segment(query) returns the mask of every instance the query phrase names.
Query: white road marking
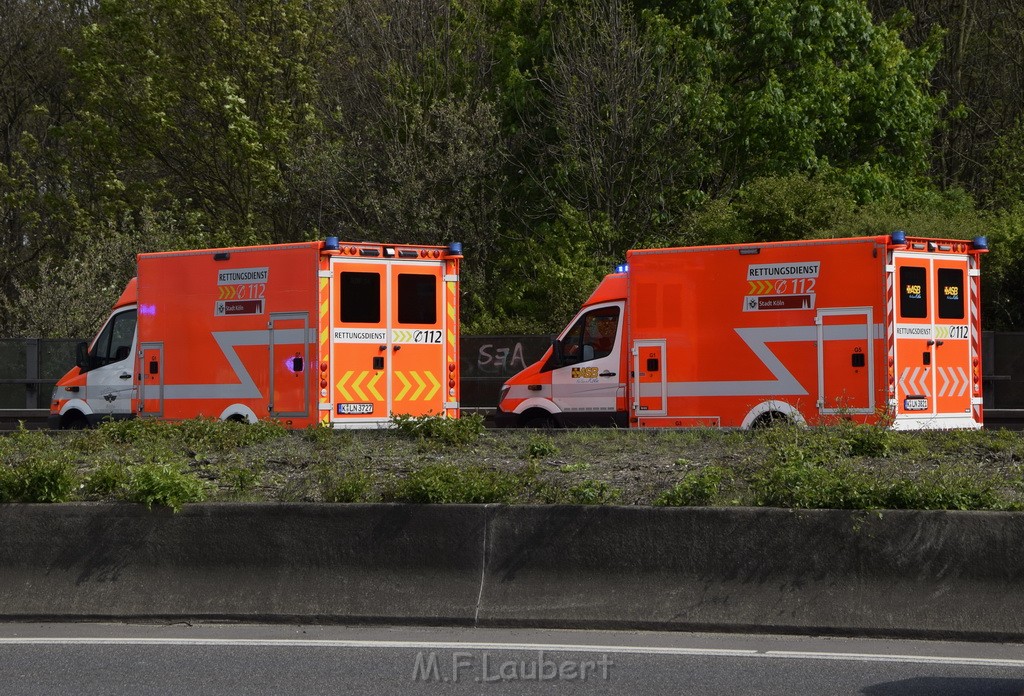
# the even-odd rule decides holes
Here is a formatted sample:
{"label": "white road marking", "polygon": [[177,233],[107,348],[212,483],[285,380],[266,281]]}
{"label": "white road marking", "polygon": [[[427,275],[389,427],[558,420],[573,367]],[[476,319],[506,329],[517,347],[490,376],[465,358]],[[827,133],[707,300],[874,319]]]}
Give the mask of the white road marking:
{"label": "white road marking", "polygon": [[295,648],[356,648],[442,650],[459,650],[594,653],[650,655],[765,658],[769,659],[928,664],[938,665],[1024,668],[1024,659],[954,657],[930,655],[899,655],[818,651],[801,651],[667,647],[659,646],[635,646],[608,644],[577,644],[493,642],[287,639],[156,638],[76,637],[62,638],[40,637],[0,638],[0,645],[36,645],[165,646],[254,647]]}

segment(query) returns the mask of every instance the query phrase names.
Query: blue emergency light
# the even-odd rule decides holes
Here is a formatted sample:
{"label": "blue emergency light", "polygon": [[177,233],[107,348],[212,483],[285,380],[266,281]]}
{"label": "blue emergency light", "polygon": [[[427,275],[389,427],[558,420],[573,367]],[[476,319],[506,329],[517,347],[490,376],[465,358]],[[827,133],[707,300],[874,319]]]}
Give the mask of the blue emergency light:
{"label": "blue emergency light", "polygon": [[986,236],[978,236],[973,239],[972,244],[975,249],[984,250],[988,250],[988,244]]}
{"label": "blue emergency light", "polygon": [[620,264],[615,266],[614,273],[628,273],[628,264]]}
{"label": "blue emergency light", "polygon": [[904,245],[907,243],[905,230],[898,230],[893,232],[891,236],[891,240],[893,245]]}

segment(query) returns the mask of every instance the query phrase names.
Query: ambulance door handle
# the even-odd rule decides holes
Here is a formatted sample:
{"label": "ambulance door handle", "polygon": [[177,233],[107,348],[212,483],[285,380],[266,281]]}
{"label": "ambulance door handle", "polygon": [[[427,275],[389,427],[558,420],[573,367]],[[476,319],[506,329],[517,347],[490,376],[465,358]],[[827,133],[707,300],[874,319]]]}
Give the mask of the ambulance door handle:
{"label": "ambulance door handle", "polygon": [[126,372],[119,375],[119,378],[123,380],[126,379],[130,379],[132,375]]}
{"label": "ambulance door handle", "polygon": [[602,377],[613,377],[617,375],[615,374],[617,373],[606,370],[600,373],[601,378]]}

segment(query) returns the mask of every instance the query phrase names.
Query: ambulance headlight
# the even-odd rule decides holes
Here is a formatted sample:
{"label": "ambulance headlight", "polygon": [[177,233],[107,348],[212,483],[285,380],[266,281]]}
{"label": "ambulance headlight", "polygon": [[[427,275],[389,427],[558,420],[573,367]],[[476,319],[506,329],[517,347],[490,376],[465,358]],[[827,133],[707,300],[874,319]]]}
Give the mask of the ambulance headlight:
{"label": "ambulance headlight", "polygon": [[498,403],[499,404],[503,402],[507,396],[510,390],[510,385],[506,384],[501,387]]}

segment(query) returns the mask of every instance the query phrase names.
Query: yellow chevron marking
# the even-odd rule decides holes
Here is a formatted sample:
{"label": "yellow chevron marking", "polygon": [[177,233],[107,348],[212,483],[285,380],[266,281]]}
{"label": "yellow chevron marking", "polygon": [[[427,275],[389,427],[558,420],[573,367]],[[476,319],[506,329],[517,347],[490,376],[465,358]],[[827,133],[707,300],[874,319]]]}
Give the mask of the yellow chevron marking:
{"label": "yellow chevron marking", "polygon": [[349,401],[353,400],[351,394],[346,390],[344,386],[348,379],[352,376],[353,372],[351,370],[344,373],[339,381],[336,386],[338,390],[344,398],[345,400]]}
{"label": "yellow chevron marking", "polygon": [[365,379],[369,372],[364,371],[359,374],[354,381],[352,385],[353,390],[359,398],[360,400],[364,401],[368,400],[366,394],[362,391],[361,386],[361,382]]}
{"label": "yellow chevron marking", "polygon": [[449,345],[454,347],[456,341],[455,340],[455,335],[453,331],[449,329],[448,334],[448,341]]}
{"label": "yellow chevron marking", "polygon": [[325,326],[320,335],[320,342],[322,346],[326,345],[328,342],[330,334],[330,326]]}
{"label": "yellow chevron marking", "polygon": [[407,380],[402,372],[397,372],[397,370],[394,374],[399,380],[402,383],[403,387],[400,391],[395,397],[395,400],[398,401],[402,400],[410,388],[412,384]]}
{"label": "yellow chevron marking", "polygon": [[383,401],[383,396],[379,393],[375,387],[378,380],[383,376],[384,372],[376,372],[370,381],[367,383],[366,388],[376,399],[378,401]]}
{"label": "yellow chevron marking", "polygon": [[441,386],[440,383],[432,372],[427,372],[426,375],[432,384],[432,387],[430,391],[426,396],[425,399],[432,399],[437,393]]}
{"label": "yellow chevron marking", "polygon": [[420,397],[426,386],[425,382],[421,379],[417,372],[413,371],[411,374],[418,385],[418,387],[415,391],[410,397],[410,400],[418,400]]}

